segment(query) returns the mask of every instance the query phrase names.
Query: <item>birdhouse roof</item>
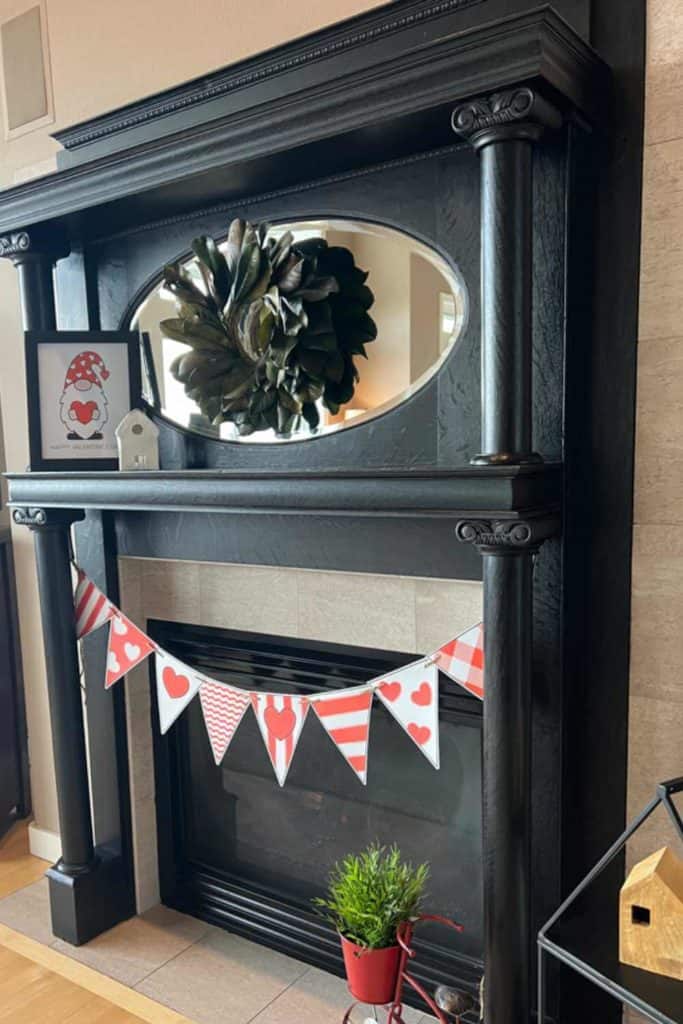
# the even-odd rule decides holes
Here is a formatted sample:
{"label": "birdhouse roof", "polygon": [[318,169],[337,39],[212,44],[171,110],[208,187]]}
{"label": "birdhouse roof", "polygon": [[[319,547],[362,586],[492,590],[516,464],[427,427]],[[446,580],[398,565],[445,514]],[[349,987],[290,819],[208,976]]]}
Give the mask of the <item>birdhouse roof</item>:
{"label": "birdhouse roof", "polygon": [[141,424],[148,435],[156,436],[160,433],[157,425],[141,410],[137,409],[133,409],[124,417],[115,429],[116,436],[120,438],[124,434],[129,433],[135,424]]}
{"label": "birdhouse roof", "polygon": [[639,888],[657,878],[683,902],[683,863],[668,847],[664,847],[646,858],[633,867],[623,887],[622,892]]}

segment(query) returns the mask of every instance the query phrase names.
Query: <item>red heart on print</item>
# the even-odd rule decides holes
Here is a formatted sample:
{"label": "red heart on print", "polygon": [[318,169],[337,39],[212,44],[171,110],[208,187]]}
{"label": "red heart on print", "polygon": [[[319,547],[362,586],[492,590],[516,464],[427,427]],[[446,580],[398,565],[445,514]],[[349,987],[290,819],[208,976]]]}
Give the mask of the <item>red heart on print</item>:
{"label": "red heart on print", "polygon": [[163,684],[169,696],[174,699],[178,699],[184,696],[188,693],[190,687],[189,680],[186,676],[176,673],[172,667],[167,666],[163,669],[162,676]]}
{"label": "red heart on print", "polygon": [[284,708],[280,710],[273,707],[267,707],[264,713],[264,720],[269,733],[277,740],[285,740],[293,733],[296,726],[296,715],[291,708]]}
{"label": "red heart on print", "polygon": [[395,681],[394,682],[384,683],[379,687],[384,697],[391,702],[393,702],[398,699],[402,691],[401,682]]}
{"label": "red heart on print", "polygon": [[431,736],[431,730],[426,726],[420,726],[415,723],[410,723],[407,727],[407,731],[417,744],[421,746],[427,743]]}
{"label": "red heart on print", "polygon": [[427,682],[425,681],[421,683],[418,689],[411,693],[411,701],[418,706],[427,706],[431,704],[432,700],[432,686]]}
{"label": "red heart on print", "polygon": [[70,411],[73,411],[78,421],[82,424],[86,424],[90,422],[97,407],[97,403],[92,400],[87,402],[73,401],[70,406]]}

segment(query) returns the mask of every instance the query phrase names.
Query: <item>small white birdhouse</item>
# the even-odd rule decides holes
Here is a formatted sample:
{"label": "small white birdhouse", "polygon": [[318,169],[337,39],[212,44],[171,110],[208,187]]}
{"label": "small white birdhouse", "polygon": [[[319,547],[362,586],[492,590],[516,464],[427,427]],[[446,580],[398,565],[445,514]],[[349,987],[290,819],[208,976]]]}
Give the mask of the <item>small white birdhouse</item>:
{"label": "small white birdhouse", "polygon": [[159,428],[140,410],[134,409],[123,418],[115,430],[118,448],[119,466],[120,471],[139,471],[159,469]]}

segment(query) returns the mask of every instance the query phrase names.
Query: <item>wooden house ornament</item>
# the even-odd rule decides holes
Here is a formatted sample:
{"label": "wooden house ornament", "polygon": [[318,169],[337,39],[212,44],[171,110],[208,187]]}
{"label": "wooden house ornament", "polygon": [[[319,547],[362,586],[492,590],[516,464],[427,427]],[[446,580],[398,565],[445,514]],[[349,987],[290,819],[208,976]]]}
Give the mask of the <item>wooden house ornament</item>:
{"label": "wooden house ornament", "polygon": [[155,470],[159,468],[159,429],[145,413],[138,409],[134,409],[125,416],[116,428],[115,432],[117,440],[119,461],[119,471],[134,471]]}
{"label": "wooden house ornament", "polygon": [[683,981],[683,862],[666,846],[643,860],[632,869],[620,892],[620,960],[625,964]]}

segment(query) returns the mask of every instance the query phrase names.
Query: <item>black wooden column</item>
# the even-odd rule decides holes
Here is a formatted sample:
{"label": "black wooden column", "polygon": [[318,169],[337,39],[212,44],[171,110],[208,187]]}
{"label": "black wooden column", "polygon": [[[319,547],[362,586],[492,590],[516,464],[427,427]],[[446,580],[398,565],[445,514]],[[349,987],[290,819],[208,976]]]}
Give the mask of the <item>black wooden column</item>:
{"label": "black wooden column", "polygon": [[[73,604],[72,575],[70,559],[70,530],[73,522],[83,519],[83,511],[51,509],[47,507],[14,507],[13,522],[30,527],[34,535],[57,792],[62,855],[58,863],[48,871],[53,934],[78,946],[133,913],[120,852],[114,849],[94,847],[80,674]],[[0,239],[0,256],[11,259],[19,273],[23,321],[25,330],[55,330],[56,323],[53,275],[54,262],[69,252],[63,238],[47,233],[21,231]]]}
{"label": "black wooden column", "polygon": [[[556,529],[556,515],[538,510],[533,517],[461,521],[456,528],[457,538],[476,545],[483,557],[485,686],[483,743],[484,925],[485,956],[484,1017],[486,1024],[529,1024],[532,1006],[530,894],[531,780],[530,762],[531,740],[532,587],[533,555],[544,538]],[[480,154],[481,191],[482,389],[482,452],[471,461],[477,465],[519,465],[542,461],[532,445],[532,149],[546,127],[560,124],[557,112],[531,89],[521,88],[465,103],[452,113],[453,130],[468,139]]]}

